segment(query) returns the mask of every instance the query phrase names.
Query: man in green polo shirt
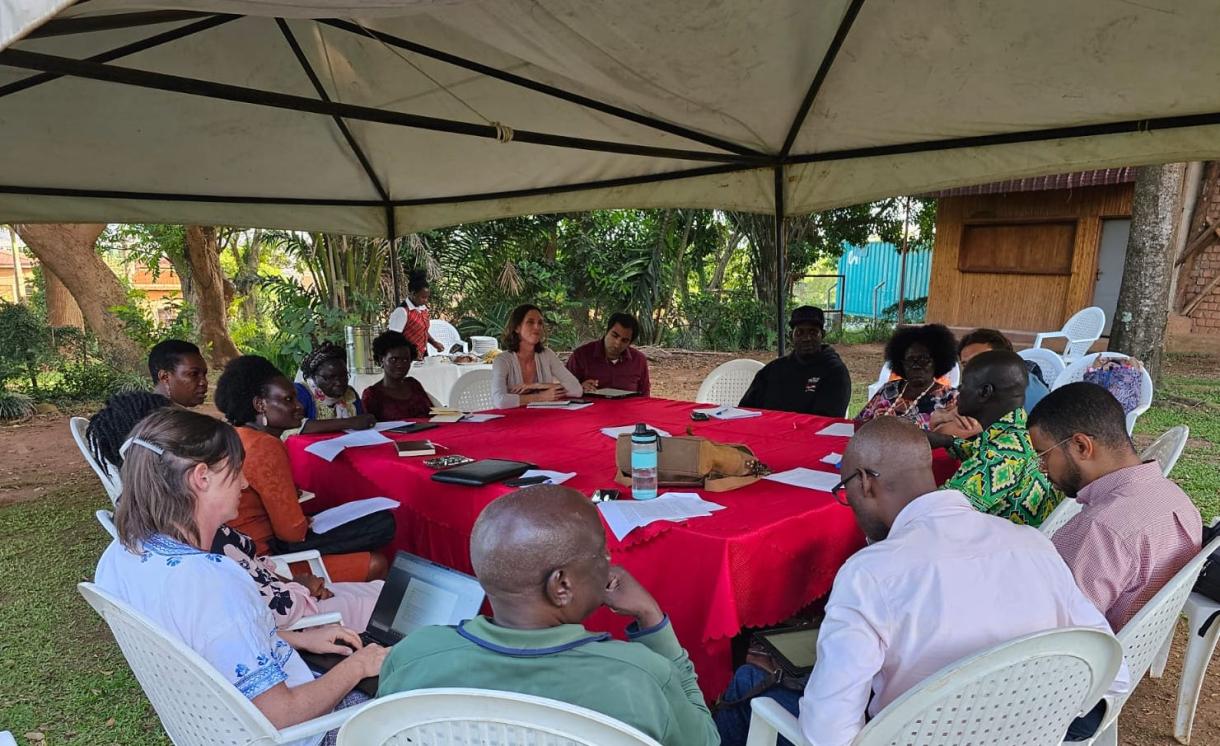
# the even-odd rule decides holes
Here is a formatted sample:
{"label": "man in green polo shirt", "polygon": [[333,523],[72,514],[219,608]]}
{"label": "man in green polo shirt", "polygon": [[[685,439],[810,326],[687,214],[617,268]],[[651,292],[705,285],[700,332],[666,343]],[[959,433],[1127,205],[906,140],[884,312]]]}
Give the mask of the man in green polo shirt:
{"label": "man in green polo shirt", "polygon": [[[494,617],[480,616],[454,627],[433,626],[419,629],[394,646],[381,669],[379,696],[420,688],[469,687],[516,692],[560,700],[606,714],[635,727],[667,746],[703,746],[719,744],[718,732],[702,697],[692,664],[654,598],[626,570],[611,566],[598,510],[586,497],[569,488],[546,485],[516,491],[494,501],[477,518],[471,540],[471,558],[475,573],[490,599]],[[591,633],[582,626],[583,620],[603,605],[636,619],[628,628],[629,642],[614,641],[606,633]]]}
{"label": "man in green polo shirt", "polygon": [[964,368],[955,412],[939,411],[933,414],[928,438],[932,447],[945,447],[952,456],[961,462],[958,471],[945,483],[944,488],[960,490],[978,510],[1037,528],[1064,498],[1040,468],[1039,457],[1032,444],[1028,430],[1024,399],[1028,373],[1023,360],[1011,350],[992,350],[974,356]]}

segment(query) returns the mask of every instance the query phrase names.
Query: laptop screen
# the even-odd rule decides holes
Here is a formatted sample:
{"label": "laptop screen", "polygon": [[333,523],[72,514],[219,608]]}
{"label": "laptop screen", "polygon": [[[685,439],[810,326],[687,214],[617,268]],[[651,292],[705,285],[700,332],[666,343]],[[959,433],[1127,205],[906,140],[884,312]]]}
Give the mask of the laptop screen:
{"label": "laptop screen", "polygon": [[402,551],[396,555],[368,625],[368,631],[386,643],[393,644],[419,627],[430,625],[453,625],[477,615],[486,595],[476,578]]}

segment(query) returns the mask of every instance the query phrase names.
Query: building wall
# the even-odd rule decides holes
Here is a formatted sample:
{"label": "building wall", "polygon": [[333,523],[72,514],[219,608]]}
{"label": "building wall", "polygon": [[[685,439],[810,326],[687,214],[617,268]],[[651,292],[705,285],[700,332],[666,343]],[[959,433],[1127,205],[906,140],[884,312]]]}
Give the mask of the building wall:
{"label": "building wall", "polygon": [[[1181,309],[1194,302],[1220,273],[1220,238],[1213,238],[1211,244],[1186,261],[1178,277],[1178,298],[1176,309]],[[1204,187],[1192,223],[1189,235],[1194,236],[1207,224],[1220,225],[1220,161],[1206,164]],[[1220,285],[1208,291],[1207,297],[1194,306],[1188,318],[1190,333],[1196,334],[1220,336]]]}
{"label": "building wall", "polygon": [[[897,303],[901,260],[901,255],[894,243],[870,242],[861,246],[844,244],[837,271],[844,276],[844,292],[841,304],[845,314],[856,316],[873,316],[873,289],[880,281],[885,283],[878,293],[878,313]],[[932,253],[926,250],[920,251],[908,251],[906,268],[905,299],[912,300],[927,296],[932,262]]]}
{"label": "building wall", "polygon": [[[1130,183],[1098,187],[942,198],[938,203],[937,224],[929,291],[928,320],[952,326],[972,327],[987,326],[1009,331],[1040,331],[1059,328],[1071,314],[1091,304],[1095,284],[1102,219],[1131,215],[1133,187]],[[973,229],[976,247],[991,240],[997,264],[1011,258],[1028,269],[1018,271],[963,271],[962,266],[982,267],[977,258],[962,255],[963,233]],[[1051,256],[1050,242],[1066,241],[1059,253]]]}

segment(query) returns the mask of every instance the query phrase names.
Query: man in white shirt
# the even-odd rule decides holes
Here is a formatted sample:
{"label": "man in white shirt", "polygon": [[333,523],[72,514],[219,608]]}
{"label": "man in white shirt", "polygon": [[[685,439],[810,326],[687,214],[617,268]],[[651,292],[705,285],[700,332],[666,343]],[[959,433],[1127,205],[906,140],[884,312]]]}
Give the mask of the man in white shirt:
{"label": "man in white shirt", "polygon": [[[996,645],[1038,631],[1071,626],[1111,631],[1102,614],[1084,597],[1051,542],[1034,529],[976,511],[959,491],[937,489],[927,439],[919,428],[898,418],[879,418],[861,427],[843,454],[841,482],[834,496],[848,505],[871,544],[853,555],[838,572],[827,605],[817,645],[817,662],[798,704],[802,734],[815,746],[844,746],[854,739],[867,720],[911,688],[949,664]],[[1129,686],[1125,665],[1109,693],[1124,694]]]}

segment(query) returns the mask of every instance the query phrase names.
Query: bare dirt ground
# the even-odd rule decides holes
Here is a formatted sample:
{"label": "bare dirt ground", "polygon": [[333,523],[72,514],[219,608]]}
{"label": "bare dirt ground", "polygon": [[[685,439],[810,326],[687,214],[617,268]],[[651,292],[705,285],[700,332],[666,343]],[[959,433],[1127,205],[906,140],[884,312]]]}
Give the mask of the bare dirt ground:
{"label": "bare dirt ground", "polygon": [[[69,433],[67,414],[39,416],[22,424],[0,426],[0,453],[5,454],[0,466],[0,509],[10,503],[47,497],[66,487],[89,483],[94,477],[80,455]],[[1120,743],[1132,746],[1171,746],[1177,743],[1172,737],[1177,685],[1186,638],[1185,625],[1180,623],[1167,670],[1163,679],[1143,681],[1125,707],[1120,720]],[[741,354],[701,353],[697,354],[675,353],[651,363],[654,396],[692,400],[701,381],[716,365],[737,357],[748,357],[764,361],[772,359],[773,353],[753,352]],[[1203,691],[1195,721],[1192,743],[1205,746],[1220,745],[1220,665],[1213,660]],[[881,363],[882,345],[857,345],[838,349],[856,382],[874,380]],[[6,537],[5,541],[20,540],[16,537]]]}

